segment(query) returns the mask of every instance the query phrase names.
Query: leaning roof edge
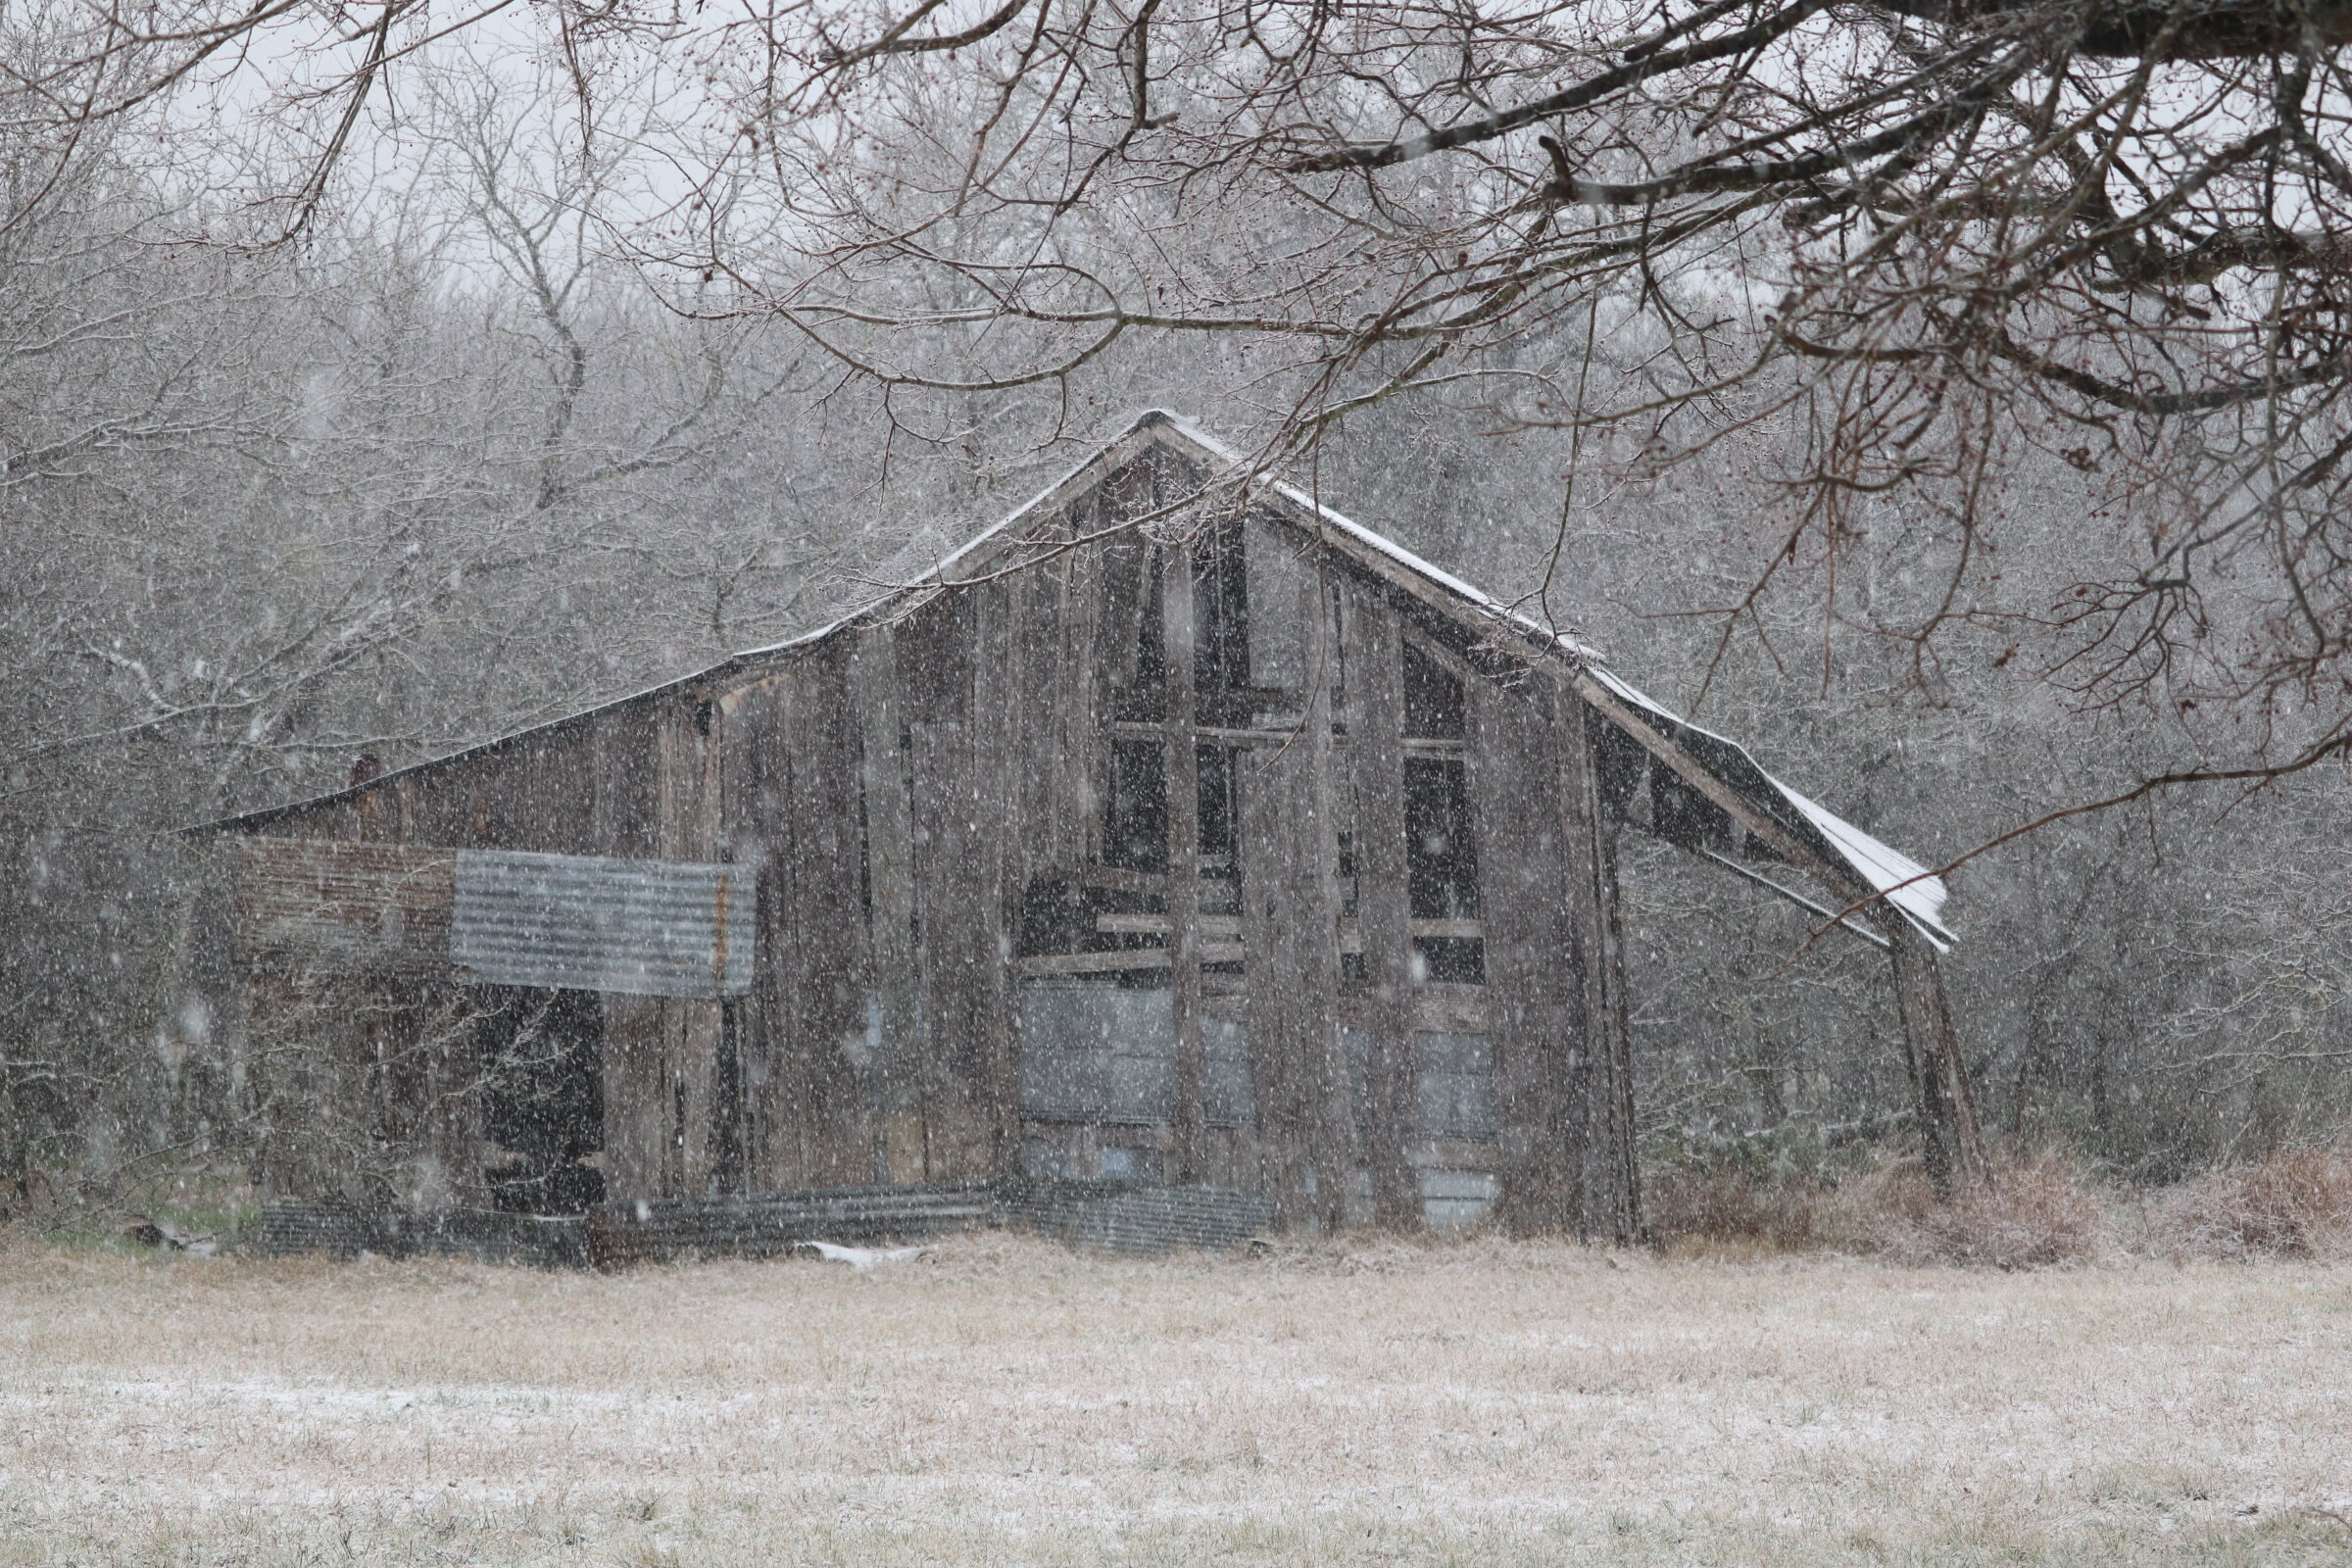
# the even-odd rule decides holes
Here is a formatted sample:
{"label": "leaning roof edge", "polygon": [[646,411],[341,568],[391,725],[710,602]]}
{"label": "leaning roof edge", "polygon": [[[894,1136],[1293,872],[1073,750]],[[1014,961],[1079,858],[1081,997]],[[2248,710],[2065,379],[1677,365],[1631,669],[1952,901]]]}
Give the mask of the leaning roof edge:
{"label": "leaning roof edge", "polygon": [[1121,434],[1100,445],[1066,473],[1003,518],[939,560],[919,581],[887,588],[817,627],[777,643],[738,652],[710,665],[455,751],[390,770],[365,782],[292,801],[234,813],[178,829],[179,835],[192,837],[257,825],[281,816],[357,798],[416,774],[482,757],[627,706],[716,679],[811,648],[912,593],[929,592],[951,584],[946,573],[1058,494],[1066,490],[1156,423],[1175,420],[1166,411],[1151,410],[1137,416]]}

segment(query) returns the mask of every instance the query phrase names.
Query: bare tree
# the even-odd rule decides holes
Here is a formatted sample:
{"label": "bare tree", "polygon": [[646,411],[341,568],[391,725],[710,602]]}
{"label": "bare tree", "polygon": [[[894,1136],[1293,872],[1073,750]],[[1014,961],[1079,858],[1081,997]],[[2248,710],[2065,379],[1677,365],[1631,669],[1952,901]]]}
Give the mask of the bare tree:
{"label": "bare tree", "polygon": [[[598,115],[664,71],[676,82],[630,130],[670,172],[616,222],[690,312],[767,314],[886,393],[970,396],[1083,380],[1126,338],[1201,335],[1234,345],[1232,374],[1278,414],[1261,433],[1267,462],[1295,461],[1333,422],[1404,391],[1476,382],[1489,415],[1508,424],[1620,432],[1642,469],[1705,461],[1736,431],[1775,428],[1776,535],[1722,616],[1727,637],[1782,579],[1864,554],[1870,499],[1909,491],[1937,524],[1906,542],[1942,582],[1902,621],[1868,628],[1917,642],[1924,685],[1939,633],[1995,622],[2090,701],[2148,703],[2178,728],[2177,758],[2140,784],[2291,771],[2345,753],[2352,541],[2343,534],[2352,330],[2344,324],[2352,127],[2342,8],[2304,0],[1724,0],[1684,8],[1607,0],[1535,0],[1479,8],[1288,1],[790,2],[741,13],[563,3],[529,38],[572,83],[587,149]],[[318,22],[306,9],[191,1],[51,18],[55,64],[15,83],[54,146],[191,90],[238,82],[251,115],[278,128],[279,170],[239,231],[265,241],[307,230],[378,99],[454,32],[519,26],[493,5],[445,14],[391,0]],[[1996,590],[2002,474],[2031,447],[2086,473],[2081,568],[2054,606]],[[986,416],[930,406],[934,429],[973,429]],[[2244,734],[2216,733],[2215,713],[2258,718]]]}

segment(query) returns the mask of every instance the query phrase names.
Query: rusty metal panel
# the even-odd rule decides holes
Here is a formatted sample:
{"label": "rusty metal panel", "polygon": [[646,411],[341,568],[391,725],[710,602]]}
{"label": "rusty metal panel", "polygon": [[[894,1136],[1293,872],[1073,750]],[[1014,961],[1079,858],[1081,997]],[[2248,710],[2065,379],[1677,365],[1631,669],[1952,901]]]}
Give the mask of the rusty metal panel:
{"label": "rusty metal panel", "polygon": [[232,853],[232,955],[239,964],[297,967],[337,974],[428,973],[446,969],[453,900],[454,852],[396,845],[255,837],[235,841]]}
{"label": "rusty metal panel", "polygon": [[455,905],[448,951],[451,962],[483,983],[591,990],[624,995],[708,998],[748,992],[753,971],[757,873],[751,866],[463,850],[456,855]]}

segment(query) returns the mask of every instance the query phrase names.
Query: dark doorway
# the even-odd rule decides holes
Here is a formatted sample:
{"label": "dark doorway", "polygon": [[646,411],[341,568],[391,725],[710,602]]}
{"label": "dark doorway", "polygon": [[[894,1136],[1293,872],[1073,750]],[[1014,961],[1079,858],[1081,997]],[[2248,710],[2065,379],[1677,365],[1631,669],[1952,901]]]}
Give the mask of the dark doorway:
{"label": "dark doorway", "polygon": [[484,987],[477,1036],[485,1078],[483,1124],[485,1136],[509,1156],[485,1172],[497,1210],[555,1215],[581,1213],[604,1200],[603,1172],[581,1161],[604,1148],[602,1063],[605,1023],[601,995],[586,991]]}

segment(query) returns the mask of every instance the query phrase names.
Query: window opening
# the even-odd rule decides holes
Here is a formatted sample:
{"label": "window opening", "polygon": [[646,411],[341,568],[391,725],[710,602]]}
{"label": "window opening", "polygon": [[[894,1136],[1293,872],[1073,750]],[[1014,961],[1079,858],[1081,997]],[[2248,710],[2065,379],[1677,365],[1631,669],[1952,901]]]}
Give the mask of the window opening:
{"label": "window opening", "polygon": [[[1195,680],[1202,722],[1246,722],[1246,714],[1237,719],[1227,694],[1248,694],[1250,678],[1248,576],[1241,523],[1237,517],[1203,530],[1193,542]],[[1175,549],[1153,549],[1142,573],[1141,613],[1137,616],[1133,687],[1119,706],[1117,716],[1130,721],[1152,721],[1162,716],[1167,664],[1164,638],[1164,574],[1178,559]]]}
{"label": "window opening", "polygon": [[1402,650],[1403,733],[1412,738],[1459,741],[1466,737],[1466,701],[1462,683],[1427,653],[1407,641]]}
{"label": "window opening", "polygon": [[1163,745],[1157,741],[1115,739],[1109,746],[1110,783],[1104,837],[1104,858],[1109,865],[1126,869],[1157,872],[1166,870],[1168,822]]}
{"label": "window opening", "polygon": [[1203,693],[1245,692],[1250,685],[1248,582],[1241,519],[1235,516],[1204,530],[1195,543],[1195,615],[1197,687]]}
{"label": "window opening", "polygon": [[[1408,757],[1404,765],[1404,798],[1410,913],[1416,920],[1475,920],[1481,913],[1477,855],[1472,833],[1465,765],[1459,760]],[[1483,939],[1464,936],[1420,936],[1414,945],[1428,980],[1477,984],[1484,981]]]}

